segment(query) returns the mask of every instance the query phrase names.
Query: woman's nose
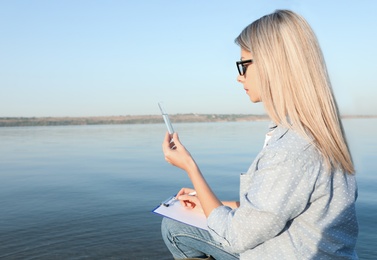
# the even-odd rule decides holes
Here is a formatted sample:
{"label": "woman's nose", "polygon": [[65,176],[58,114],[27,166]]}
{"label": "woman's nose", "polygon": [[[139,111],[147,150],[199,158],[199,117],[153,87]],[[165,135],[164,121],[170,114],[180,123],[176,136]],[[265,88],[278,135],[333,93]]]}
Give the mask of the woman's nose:
{"label": "woman's nose", "polygon": [[237,77],[237,81],[241,83],[245,82],[244,81],[244,76],[238,75]]}

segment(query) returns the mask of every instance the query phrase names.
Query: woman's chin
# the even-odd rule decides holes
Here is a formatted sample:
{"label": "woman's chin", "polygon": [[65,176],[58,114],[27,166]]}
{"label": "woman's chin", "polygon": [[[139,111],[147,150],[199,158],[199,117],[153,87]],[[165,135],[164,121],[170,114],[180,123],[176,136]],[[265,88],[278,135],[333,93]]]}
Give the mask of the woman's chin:
{"label": "woman's chin", "polygon": [[257,103],[261,102],[260,98],[250,97],[250,101],[253,103]]}

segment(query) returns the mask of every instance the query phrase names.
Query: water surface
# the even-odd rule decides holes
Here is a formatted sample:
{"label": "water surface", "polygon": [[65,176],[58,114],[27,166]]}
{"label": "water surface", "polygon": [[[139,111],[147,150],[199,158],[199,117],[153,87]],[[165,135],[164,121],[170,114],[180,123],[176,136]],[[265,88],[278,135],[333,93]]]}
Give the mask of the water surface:
{"label": "water surface", "polygon": [[[161,144],[165,130],[164,124],[147,125],[60,126],[56,127],[20,127],[0,128],[0,258],[11,259],[172,259],[160,238],[160,217],[150,212],[161,200],[174,193],[184,186],[190,186],[189,180],[184,172],[167,164],[162,156]],[[239,174],[246,170],[263,145],[264,135],[268,122],[246,122],[242,123],[204,123],[174,124],[181,140],[192,153],[212,187],[221,199],[235,200],[238,196]],[[376,259],[377,237],[377,207],[375,190],[377,179],[374,173],[377,166],[377,141],[374,135],[377,130],[377,119],[346,119],[344,124],[356,166],[359,189],[357,206],[360,225],[360,233],[357,248],[360,259]]]}

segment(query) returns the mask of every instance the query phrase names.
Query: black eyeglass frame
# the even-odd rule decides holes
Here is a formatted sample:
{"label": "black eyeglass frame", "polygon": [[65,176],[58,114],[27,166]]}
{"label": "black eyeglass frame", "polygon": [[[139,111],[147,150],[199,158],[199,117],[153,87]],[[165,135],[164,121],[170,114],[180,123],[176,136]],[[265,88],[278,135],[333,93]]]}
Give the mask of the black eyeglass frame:
{"label": "black eyeglass frame", "polygon": [[253,60],[251,59],[247,60],[244,60],[238,61],[237,60],[236,65],[240,76],[244,76],[246,72],[248,66],[253,63]]}

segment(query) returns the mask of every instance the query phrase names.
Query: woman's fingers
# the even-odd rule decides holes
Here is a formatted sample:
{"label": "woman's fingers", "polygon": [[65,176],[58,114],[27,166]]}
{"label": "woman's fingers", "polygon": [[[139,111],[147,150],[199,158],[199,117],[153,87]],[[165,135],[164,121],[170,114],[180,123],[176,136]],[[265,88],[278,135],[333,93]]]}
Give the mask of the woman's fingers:
{"label": "woman's fingers", "polygon": [[178,192],[176,196],[178,197],[178,196],[191,193],[194,192],[195,192],[195,190],[191,188],[187,188],[185,187],[183,188]]}
{"label": "woman's fingers", "polygon": [[170,149],[170,145],[171,137],[169,133],[167,132],[166,132],[162,145],[162,147],[165,154],[168,148],[169,149]]}
{"label": "woman's fingers", "polygon": [[184,195],[177,196],[177,198],[180,202],[182,206],[189,208],[193,208],[192,209],[197,207],[201,204],[200,203],[197,197],[187,194],[182,194]]}

